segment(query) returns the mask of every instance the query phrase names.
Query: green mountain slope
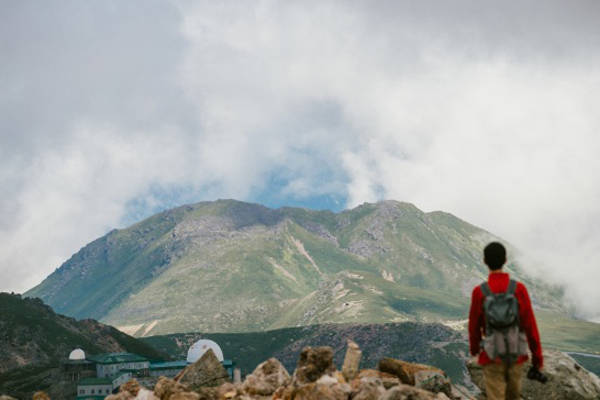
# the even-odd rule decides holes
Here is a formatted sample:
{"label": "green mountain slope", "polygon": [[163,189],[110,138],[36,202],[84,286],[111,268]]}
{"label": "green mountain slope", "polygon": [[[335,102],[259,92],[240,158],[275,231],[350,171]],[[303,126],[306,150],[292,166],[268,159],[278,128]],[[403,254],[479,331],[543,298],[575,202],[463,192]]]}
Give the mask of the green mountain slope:
{"label": "green mountain slope", "polygon": [[[39,285],[25,294],[42,298],[59,312],[80,318],[91,317],[116,326],[132,335],[141,336],[182,332],[247,332],[329,322],[378,323],[418,320],[427,321],[457,320],[466,318],[470,292],[473,286],[485,278],[487,273],[480,261],[482,246],[494,236],[449,214],[440,212],[424,213],[411,204],[392,201],[364,205],[339,213],[290,208],[271,209],[254,204],[225,200],[185,206],[163,212],[123,230],[116,230],[84,247]],[[508,270],[528,284],[535,303],[546,310],[562,312],[557,291],[531,281],[512,263]]]}
{"label": "green mountain slope", "polygon": [[468,384],[465,360],[468,350],[465,338],[462,334],[440,324],[430,324],[406,322],[387,324],[336,324],[314,325],[298,328],[287,328],[263,332],[228,334],[209,334],[191,333],[149,337],[141,340],[178,359],[186,358],[189,347],[200,338],[213,340],[219,344],[226,358],[233,359],[244,375],[252,372],[257,365],[271,357],[278,358],[290,373],[295,369],[301,350],[306,346],[331,346],[334,350],[334,363],[341,370],[348,338],[358,343],[362,351],[360,368],[375,368],[382,357],[390,357],[437,366],[447,372],[454,381],[464,384]]}
{"label": "green mountain slope", "polygon": [[76,348],[81,348],[88,354],[97,354],[107,352],[133,352],[152,359],[163,359],[169,357],[145,343],[123,333],[113,327],[102,324],[92,320],[76,320],[56,313],[39,299],[25,299],[18,295],[0,293],[0,394],[10,394],[19,398],[31,398],[31,393],[37,390],[45,390],[54,385],[64,386],[68,389],[65,393],[75,392],[74,384],[60,382],[61,375],[58,369],[61,360],[68,358],[70,352]]}

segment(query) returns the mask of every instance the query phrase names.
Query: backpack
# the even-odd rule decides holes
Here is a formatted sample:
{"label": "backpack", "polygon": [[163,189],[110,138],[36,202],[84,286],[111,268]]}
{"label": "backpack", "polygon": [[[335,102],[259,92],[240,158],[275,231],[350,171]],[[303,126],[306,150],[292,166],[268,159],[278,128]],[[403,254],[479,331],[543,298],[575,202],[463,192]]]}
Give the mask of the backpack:
{"label": "backpack", "polygon": [[517,285],[516,281],[511,279],[507,291],[503,293],[492,293],[488,283],[485,282],[479,286],[485,298],[484,303],[484,311],[486,323],[486,335],[483,339],[482,347],[493,361],[498,357],[506,364],[513,364],[518,360],[519,356],[527,354],[527,341],[525,333],[520,331],[519,304],[515,294]]}

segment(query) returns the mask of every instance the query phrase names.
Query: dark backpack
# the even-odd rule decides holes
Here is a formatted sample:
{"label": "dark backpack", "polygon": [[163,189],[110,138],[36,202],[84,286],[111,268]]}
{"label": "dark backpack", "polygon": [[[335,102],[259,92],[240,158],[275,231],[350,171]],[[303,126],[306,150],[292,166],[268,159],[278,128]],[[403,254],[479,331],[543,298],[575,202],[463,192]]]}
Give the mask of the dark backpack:
{"label": "dark backpack", "polygon": [[527,353],[527,343],[525,334],[520,331],[519,304],[515,294],[517,285],[516,281],[511,279],[507,291],[503,293],[492,293],[487,281],[480,285],[480,289],[485,297],[484,304],[484,311],[486,323],[486,335],[483,341],[483,348],[490,357],[493,360],[499,357],[504,363],[511,364],[517,361],[518,357]]}

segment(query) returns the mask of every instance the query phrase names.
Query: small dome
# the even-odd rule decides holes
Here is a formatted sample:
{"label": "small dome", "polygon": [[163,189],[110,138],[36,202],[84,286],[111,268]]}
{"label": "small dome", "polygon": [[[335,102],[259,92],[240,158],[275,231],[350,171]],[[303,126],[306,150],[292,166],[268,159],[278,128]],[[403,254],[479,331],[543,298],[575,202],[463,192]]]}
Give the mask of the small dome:
{"label": "small dome", "polygon": [[69,356],[69,360],[74,360],[72,361],[79,360],[85,360],[85,355],[84,351],[78,348],[72,351]]}
{"label": "small dome", "polygon": [[189,363],[194,363],[201,358],[208,349],[212,349],[217,358],[221,362],[223,362],[223,353],[221,349],[218,344],[213,341],[209,340],[199,340],[191,346],[188,352],[187,361]]}

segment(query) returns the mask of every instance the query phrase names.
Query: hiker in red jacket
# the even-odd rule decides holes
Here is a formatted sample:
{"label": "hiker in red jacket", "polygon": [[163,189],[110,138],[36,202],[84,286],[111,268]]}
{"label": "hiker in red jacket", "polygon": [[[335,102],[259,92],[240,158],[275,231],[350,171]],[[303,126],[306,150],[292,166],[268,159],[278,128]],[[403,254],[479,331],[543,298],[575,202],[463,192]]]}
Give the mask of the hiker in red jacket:
{"label": "hiker in red jacket", "polygon": [[[511,281],[509,274],[501,270],[506,262],[506,249],[501,243],[493,242],[486,246],[484,250],[484,261],[489,269],[489,275],[487,283],[475,287],[473,291],[469,319],[469,337],[470,353],[474,356],[478,356],[478,361],[483,367],[487,396],[488,400],[520,399],[521,381],[523,370],[523,363],[528,360],[527,345],[531,351],[533,367],[539,372],[543,366],[542,350],[537,326],[527,289],[521,282]],[[518,308],[514,329],[515,335],[512,339],[508,339],[507,329],[503,330],[491,328],[490,321],[486,321],[486,313],[492,320],[490,303],[498,294],[507,292],[507,295],[499,296],[513,301]],[[514,297],[510,296],[511,289],[514,293]],[[514,345],[509,345],[509,341],[513,341]],[[505,347],[511,348],[510,353]],[[486,335],[486,330],[492,331]]]}

